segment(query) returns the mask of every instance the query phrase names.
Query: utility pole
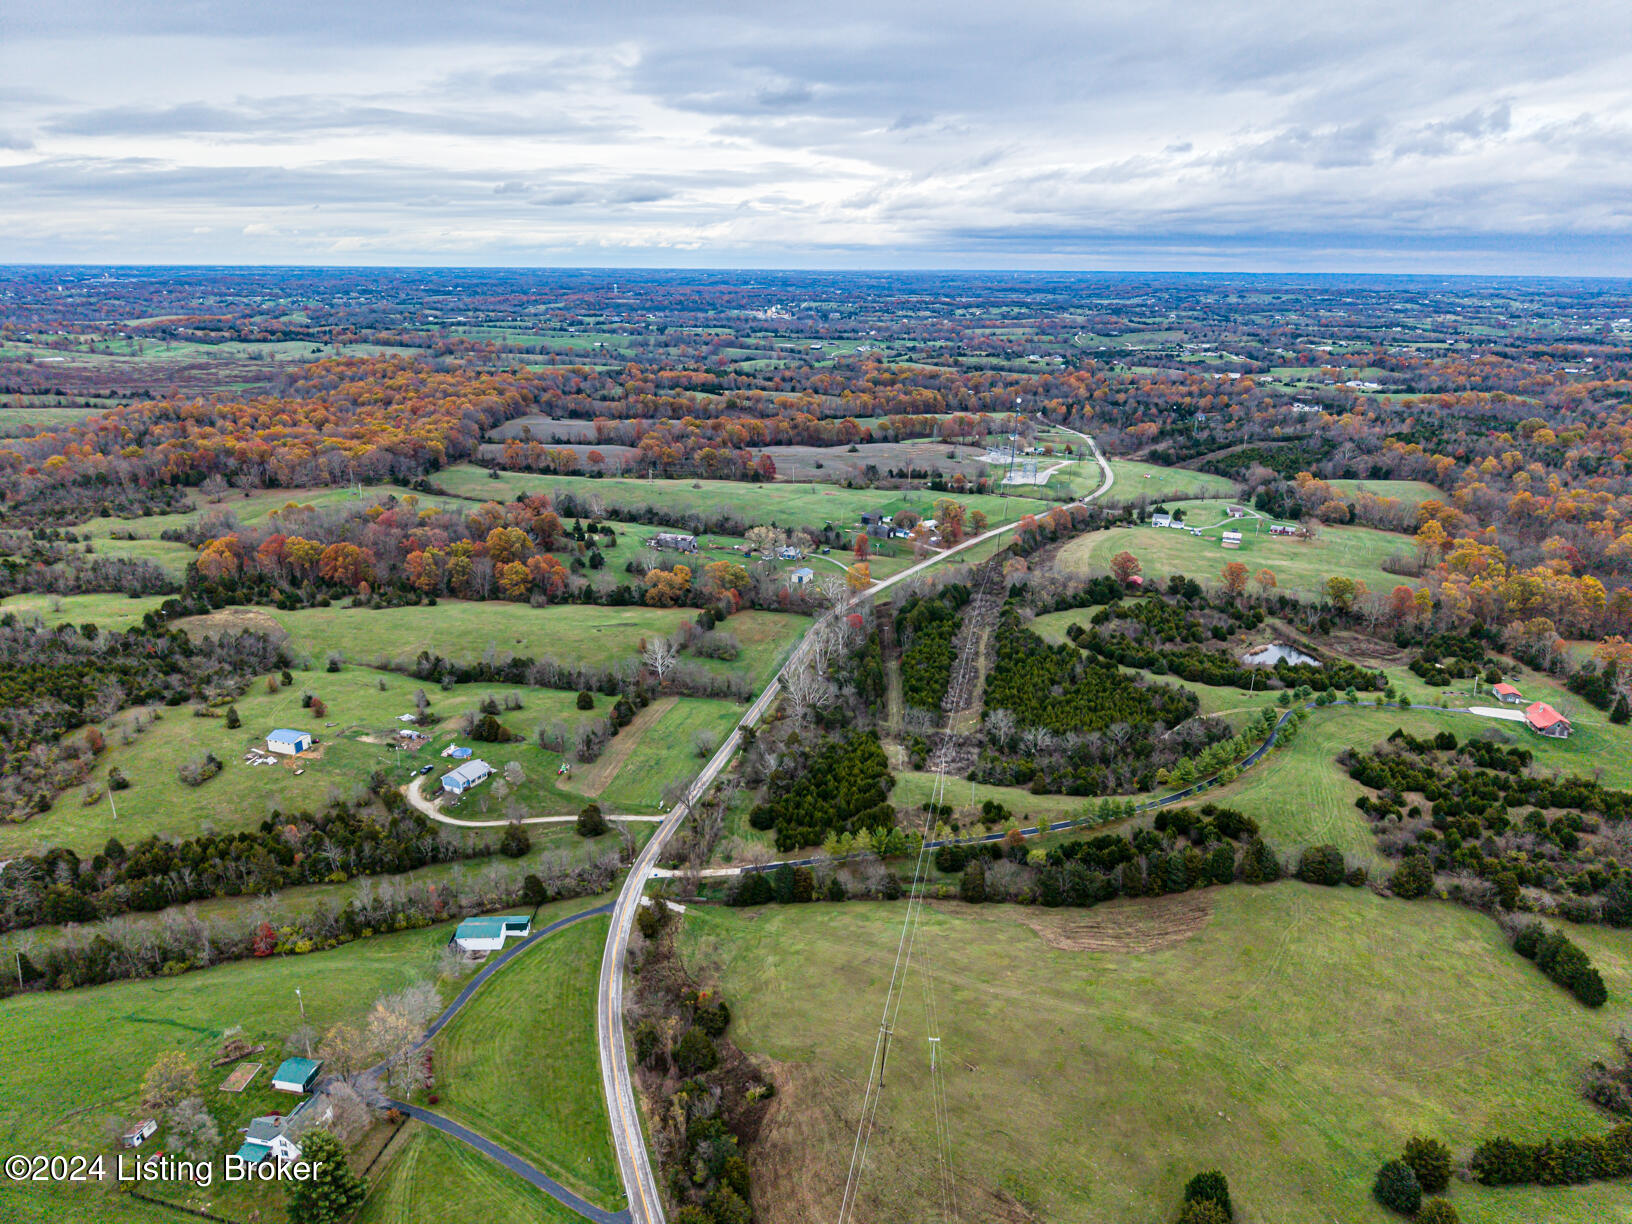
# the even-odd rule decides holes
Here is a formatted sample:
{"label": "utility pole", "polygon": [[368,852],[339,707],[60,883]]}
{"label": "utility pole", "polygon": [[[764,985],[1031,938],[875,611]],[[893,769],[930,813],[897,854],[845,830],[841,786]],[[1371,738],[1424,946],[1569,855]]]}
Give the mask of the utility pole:
{"label": "utility pole", "polygon": [[306,1051],[306,1055],[309,1059],[311,1055],[310,1038],[310,1031],[306,1020],[306,1016],[301,989],[296,987],[295,992],[299,1006]]}

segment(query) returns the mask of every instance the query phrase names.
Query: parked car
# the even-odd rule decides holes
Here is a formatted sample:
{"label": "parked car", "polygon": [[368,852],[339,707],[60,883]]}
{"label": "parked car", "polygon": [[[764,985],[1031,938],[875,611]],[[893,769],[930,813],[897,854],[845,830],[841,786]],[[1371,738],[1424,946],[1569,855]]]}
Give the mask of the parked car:
{"label": "parked car", "polygon": [[429,762],[418,769],[417,772],[421,776],[429,774],[435,766]]}

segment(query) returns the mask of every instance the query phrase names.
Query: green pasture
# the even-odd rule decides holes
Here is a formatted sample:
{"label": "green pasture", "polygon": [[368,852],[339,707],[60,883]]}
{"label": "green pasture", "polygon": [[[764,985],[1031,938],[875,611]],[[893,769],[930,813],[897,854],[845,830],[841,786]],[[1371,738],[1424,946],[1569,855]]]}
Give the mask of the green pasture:
{"label": "green pasture", "polygon": [[1448,494],[1427,482],[1407,480],[1355,480],[1335,479],[1325,482],[1351,499],[1360,492],[1367,492],[1377,497],[1399,500],[1413,509],[1428,500],[1447,500]]}
{"label": "green pasture", "polygon": [[595,1009],[600,962],[610,920],[602,916],[569,927],[536,944],[480,990],[435,1042],[438,1109],[526,1159],[578,1193],[608,1208],[621,1206],[623,1197],[600,1080]]}
{"label": "green pasture", "polygon": [[1218,586],[1224,566],[1236,560],[1247,566],[1253,577],[1264,567],[1274,572],[1278,588],[1305,598],[1324,598],[1326,579],[1337,574],[1362,581],[1370,592],[1386,592],[1401,584],[1414,585],[1410,580],[1382,570],[1383,560],[1410,552],[1410,541],[1403,536],[1358,526],[1322,527],[1316,539],[1270,536],[1264,523],[1255,534],[1251,516],[1228,523],[1244,535],[1239,549],[1223,549],[1220,542],[1222,503],[1183,503],[1186,519],[1205,529],[1199,538],[1186,531],[1145,526],[1088,533],[1070,541],[1061,549],[1056,563],[1062,572],[1083,578],[1109,573],[1111,557],[1127,550],[1140,561],[1146,581],[1163,580],[1177,572],[1210,586]]}
{"label": "green pasture", "polygon": [[[481,500],[510,500],[518,494],[597,496],[607,509],[658,506],[677,514],[728,512],[753,525],[775,525],[788,528],[819,527],[828,522],[843,530],[858,526],[862,513],[874,511],[891,514],[907,509],[932,518],[934,501],[948,495],[931,491],[849,489],[823,483],[762,483],[715,480],[647,480],[643,479],[545,476],[525,473],[502,473],[495,480],[483,469],[462,463],[437,474],[436,482],[451,494]],[[1053,503],[1029,497],[967,494],[953,498],[970,510],[983,509],[993,526],[1028,513],[1044,513]]]}
{"label": "green pasture", "polygon": [[371,1192],[357,1218],[357,1224],[423,1224],[469,1218],[478,1204],[482,1224],[579,1224],[581,1217],[468,1145],[412,1121],[397,1141],[382,1168],[375,1171]]}
{"label": "green pasture", "polygon": [[94,623],[106,631],[122,631],[140,623],[147,612],[157,610],[167,596],[132,597],[120,594],[91,594],[59,596],[33,593],[26,593],[7,597],[0,601],[0,615],[13,612],[21,619],[37,616],[47,625],[53,627],[64,623],[81,624]]}
{"label": "green pasture", "polygon": [[1112,491],[1105,496],[1108,503],[1125,504],[1144,499],[1154,502],[1178,497],[1231,498],[1238,492],[1235,482],[1215,474],[1161,466],[1124,459],[1110,459],[1114,479]]}
{"label": "green pasture", "polygon": [[[907,990],[915,1000],[927,972],[936,998],[948,1124],[961,1199],[975,1203],[1001,1188],[1042,1218],[1114,1223],[1170,1213],[1190,1175],[1215,1166],[1226,1172],[1240,1217],[1275,1224],[1322,1220],[1376,1224],[1392,1219],[1369,1195],[1375,1169],[1415,1133],[1437,1135],[1462,1155],[1483,1137],[1600,1134],[1609,1124],[1578,1095],[1577,1075],[1588,1060],[1608,1053],[1621,1010],[1587,1011],[1515,955],[1489,918],[1445,904],[1386,900],[1363,890],[1322,889],[1291,882],[1264,888],[1235,885],[1193,897],[1119,902],[1088,911],[938,905],[925,911]],[[680,934],[688,967],[717,983],[733,1010],[732,1036],[748,1053],[777,1067],[784,1089],[764,1143],[798,1143],[798,1183],[758,1187],[780,1200],[795,1195],[814,1218],[836,1206],[855,1135],[852,1126],[901,929],[901,906],[853,902],[845,905],[691,910]],[[901,1009],[884,1108],[863,1179],[858,1215],[902,1219],[936,1193],[935,1137],[922,1007]],[[1594,1224],[1632,1209],[1632,1186],[1622,1182],[1571,1189],[1452,1187],[1462,1217],[1488,1224]],[[1625,932],[1572,931],[1602,970],[1614,1000],[1632,991],[1632,944]],[[1117,940],[1165,930],[1167,945],[1139,952]]]}

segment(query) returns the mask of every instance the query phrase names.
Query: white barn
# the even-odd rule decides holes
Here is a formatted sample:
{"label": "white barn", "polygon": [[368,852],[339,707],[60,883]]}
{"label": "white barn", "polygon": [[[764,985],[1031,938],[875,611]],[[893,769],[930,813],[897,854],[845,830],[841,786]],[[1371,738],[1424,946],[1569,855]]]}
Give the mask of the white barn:
{"label": "white barn", "polygon": [[313,743],[313,736],[308,732],[286,728],[272,730],[266,737],[266,744],[268,751],[282,754],[295,755],[310,749]]}

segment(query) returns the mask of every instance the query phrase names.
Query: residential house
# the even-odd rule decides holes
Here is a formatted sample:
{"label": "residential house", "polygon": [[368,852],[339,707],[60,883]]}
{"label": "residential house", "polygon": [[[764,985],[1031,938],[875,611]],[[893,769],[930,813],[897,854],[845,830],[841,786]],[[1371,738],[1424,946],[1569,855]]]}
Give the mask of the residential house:
{"label": "residential house", "polygon": [[697,553],[697,543],[695,537],[687,534],[667,532],[661,532],[653,536],[651,542],[652,547],[659,550]]}
{"label": "residential house", "polygon": [[309,1092],[319,1075],[323,1065],[323,1061],[299,1057],[285,1059],[273,1074],[272,1085],[275,1090],[297,1093]]}
{"label": "residential house", "polygon": [[257,1164],[269,1157],[283,1164],[300,1159],[301,1148],[295,1135],[297,1118],[304,1125],[304,1114],[313,1108],[313,1099],[303,1101],[287,1115],[274,1114],[259,1116],[253,1119],[244,1131],[245,1140],[234,1155],[246,1164]]}
{"label": "residential house", "polygon": [[1503,682],[1494,685],[1492,691],[1499,701],[1508,704],[1516,704],[1523,702],[1523,697],[1520,691],[1511,684]]}
{"label": "residential house", "polygon": [[275,729],[266,736],[267,751],[289,755],[296,755],[311,748],[314,742],[312,734],[304,731],[291,729]]}
{"label": "residential house", "polygon": [[491,766],[479,758],[473,758],[443,776],[441,780],[443,789],[455,795],[460,795],[485,780],[494,772]]}
{"label": "residential house", "polygon": [[1546,703],[1538,701],[1526,707],[1524,711],[1525,721],[1534,732],[1553,738],[1568,738],[1573,728],[1568,719]]}
{"label": "residential house", "polygon": [[1238,518],[1243,517],[1248,513],[1244,507],[1237,505],[1228,505],[1226,508],[1226,515],[1231,518]]}
{"label": "residential house", "polygon": [[453,942],[461,949],[468,952],[488,952],[502,949],[507,939],[513,937],[526,938],[530,933],[530,918],[526,915],[513,915],[468,918],[460,922],[453,936]]}
{"label": "residential house", "polygon": [[1151,515],[1151,525],[1158,528],[1167,528],[1171,527],[1173,520],[1171,514],[1167,512],[1157,512]]}
{"label": "residential house", "polygon": [[799,585],[811,583],[814,577],[814,570],[810,567],[800,567],[791,572],[790,581],[794,584]]}

